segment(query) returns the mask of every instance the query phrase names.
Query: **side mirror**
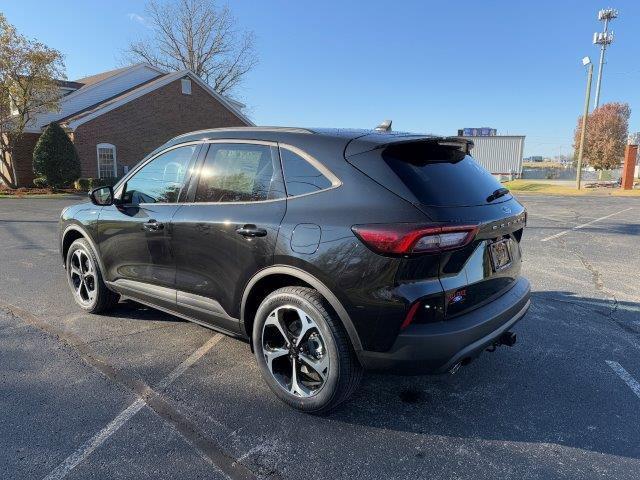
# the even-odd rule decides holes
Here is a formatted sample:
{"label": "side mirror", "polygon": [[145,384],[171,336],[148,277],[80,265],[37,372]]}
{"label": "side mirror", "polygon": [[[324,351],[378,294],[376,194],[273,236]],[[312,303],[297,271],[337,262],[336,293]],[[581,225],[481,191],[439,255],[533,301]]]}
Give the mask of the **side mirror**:
{"label": "side mirror", "polygon": [[93,190],[89,193],[89,197],[91,201],[94,205],[101,206],[108,206],[114,204],[114,192],[112,186],[103,186]]}

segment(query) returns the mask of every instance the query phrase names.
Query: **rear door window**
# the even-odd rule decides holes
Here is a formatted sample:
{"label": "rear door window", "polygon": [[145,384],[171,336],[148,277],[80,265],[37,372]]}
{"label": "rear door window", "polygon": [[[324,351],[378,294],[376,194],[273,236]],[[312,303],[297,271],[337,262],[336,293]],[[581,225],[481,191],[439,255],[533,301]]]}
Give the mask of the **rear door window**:
{"label": "rear door window", "polygon": [[230,144],[211,143],[200,173],[195,198],[195,202],[248,202],[270,200],[284,197],[284,189],[282,185],[279,162],[277,160],[277,151],[274,147],[258,144]]}
{"label": "rear door window", "polygon": [[[393,172],[421,204],[432,206],[471,206],[488,204],[491,194],[502,187],[499,181],[470,156],[454,145],[441,145],[435,142],[415,142],[408,144],[400,144],[388,146],[382,153],[383,160]],[[498,203],[512,198],[508,194],[494,200],[492,203]],[[362,167],[366,168],[363,161]]]}

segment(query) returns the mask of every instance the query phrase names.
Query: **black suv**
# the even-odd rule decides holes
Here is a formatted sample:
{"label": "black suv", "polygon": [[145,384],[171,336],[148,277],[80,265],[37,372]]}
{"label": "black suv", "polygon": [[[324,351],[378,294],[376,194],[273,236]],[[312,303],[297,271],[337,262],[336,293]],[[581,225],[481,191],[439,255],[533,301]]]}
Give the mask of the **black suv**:
{"label": "black suv", "polygon": [[176,137],[149,155],[113,187],[101,187],[90,193],[91,202],[63,210],[60,226],[60,247],[72,292],[79,306],[89,312],[103,312],[116,304],[121,295],[250,342],[267,385],[286,403],[305,412],[325,412],[349,397],[359,383],[363,369],[415,373],[440,372],[457,369],[487,349],[516,342],[510,328],[523,317],[530,305],[528,280],[519,276],[521,265],[520,242],[526,220],[525,208],[468,154],[473,143],[457,138],[358,130],[318,130],[250,127],[199,131]]}

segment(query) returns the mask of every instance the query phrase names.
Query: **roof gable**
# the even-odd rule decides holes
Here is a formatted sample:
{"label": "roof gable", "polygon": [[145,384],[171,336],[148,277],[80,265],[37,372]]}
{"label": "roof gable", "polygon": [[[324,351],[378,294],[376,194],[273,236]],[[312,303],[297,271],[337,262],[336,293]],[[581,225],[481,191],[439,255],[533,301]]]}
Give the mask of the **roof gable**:
{"label": "roof gable", "polygon": [[155,67],[145,64],[140,64],[88,77],[93,83],[82,86],[61,98],[58,112],[52,111],[38,115],[29,126],[27,131],[39,132],[50,123],[68,117],[93,105],[97,104],[138,86],[165,75],[162,71]]}
{"label": "roof gable", "polygon": [[254,125],[254,123],[243,114],[240,110],[242,104],[238,102],[232,101],[217,93],[207,84],[201,79],[189,70],[184,70],[162,76],[151,80],[141,85],[107,99],[81,111],[66,117],[64,120],[67,126],[72,130],[85,123],[118,107],[143,96],[155,90],[179,79],[188,77],[202,88],[226,108],[248,125]]}

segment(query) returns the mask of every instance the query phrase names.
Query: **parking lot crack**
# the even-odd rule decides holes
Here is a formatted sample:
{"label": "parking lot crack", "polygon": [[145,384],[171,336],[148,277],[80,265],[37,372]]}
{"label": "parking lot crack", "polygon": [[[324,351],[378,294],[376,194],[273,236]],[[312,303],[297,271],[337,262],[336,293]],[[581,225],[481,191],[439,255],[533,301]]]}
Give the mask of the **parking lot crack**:
{"label": "parking lot crack", "polygon": [[604,280],[602,274],[599,269],[594,266],[580,251],[568,247],[565,237],[556,239],[557,243],[562,249],[576,257],[584,268],[590,275],[595,291],[599,293],[607,296],[610,303],[609,310],[606,314],[607,317],[613,319],[618,309],[618,301],[614,293],[605,288]]}
{"label": "parking lot crack", "polygon": [[[8,314],[12,319],[32,326],[42,331],[66,346],[74,350],[84,362],[95,369],[116,384],[132,392],[138,399],[134,404],[141,401],[165,421],[174,427],[200,454],[205,456],[228,478],[233,480],[256,479],[257,475],[237,459],[227,453],[224,447],[201,432],[197,425],[169,403],[162,394],[163,385],[159,386],[160,391],[155,390],[142,380],[131,376],[115,367],[94,353],[85,342],[73,333],[66,332],[37,316],[16,306],[0,300],[0,309]],[[64,477],[70,469],[64,463],[47,478],[59,480]],[[169,376],[164,380],[167,384],[173,381]],[[73,454],[70,458],[73,464]]]}

